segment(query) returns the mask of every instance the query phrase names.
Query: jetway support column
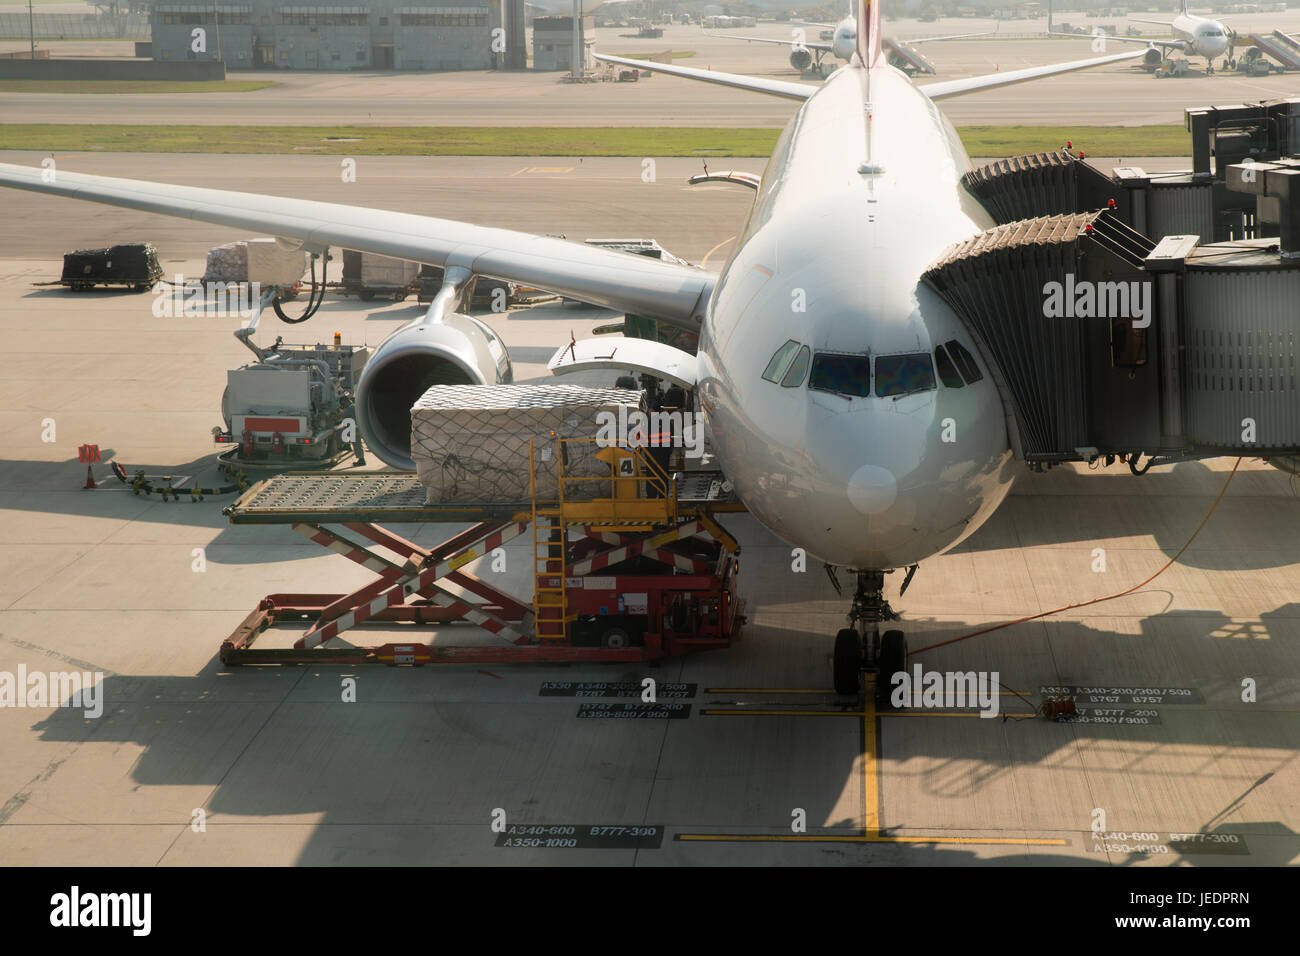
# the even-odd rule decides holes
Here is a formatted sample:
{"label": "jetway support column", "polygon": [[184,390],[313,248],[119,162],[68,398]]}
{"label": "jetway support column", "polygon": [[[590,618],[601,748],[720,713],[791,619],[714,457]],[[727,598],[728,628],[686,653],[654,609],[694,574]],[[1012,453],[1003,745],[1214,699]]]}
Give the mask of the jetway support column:
{"label": "jetway support column", "polygon": [[1131,167],[1114,167],[1114,174],[1121,187],[1128,192],[1129,226],[1143,235],[1147,235],[1147,203],[1150,190],[1150,178],[1141,168]]}
{"label": "jetway support column", "polygon": [[1144,268],[1155,276],[1157,297],[1160,365],[1161,432],[1160,451],[1166,454],[1177,454],[1185,450],[1184,422],[1181,371],[1183,350],[1180,332],[1179,277],[1185,270],[1186,260],[1199,243],[1199,236],[1168,236],[1162,239],[1145,259]]}

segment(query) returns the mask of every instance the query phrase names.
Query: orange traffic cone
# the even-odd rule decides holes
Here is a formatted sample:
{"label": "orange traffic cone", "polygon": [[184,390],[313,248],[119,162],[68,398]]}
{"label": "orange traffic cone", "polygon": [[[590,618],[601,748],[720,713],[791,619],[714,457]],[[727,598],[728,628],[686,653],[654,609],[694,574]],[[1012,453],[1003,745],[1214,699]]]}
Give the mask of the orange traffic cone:
{"label": "orange traffic cone", "polygon": [[92,468],[89,464],[87,467],[87,472],[86,481],[83,487],[85,489],[95,489],[97,486],[93,475]]}

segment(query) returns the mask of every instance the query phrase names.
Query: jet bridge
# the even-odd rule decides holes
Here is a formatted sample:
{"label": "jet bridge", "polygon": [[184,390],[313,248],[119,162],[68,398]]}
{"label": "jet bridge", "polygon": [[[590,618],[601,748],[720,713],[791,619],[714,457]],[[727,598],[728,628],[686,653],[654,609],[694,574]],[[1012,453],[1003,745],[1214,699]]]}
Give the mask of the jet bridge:
{"label": "jet bridge", "polygon": [[1173,234],[1198,236],[1202,243],[1279,235],[1282,221],[1272,205],[1230,188],[1226,171],[1236,163],[1265,163],[1300,154],[1300,97],[1257,104],[1193,108],[1185,111],[1185,123],[1192,140],[1192,169],[1181,172],[1150,174],[1138,166],[1120,166],[1107,173],[1069,149],[1001,160],[965,174],[963,183],[1000,225],[1034,217],[1112,208],[1132,228],[1153,238]]}
{"label": "jet bridge", "polygon": [[[1289,469],[1300,447],[1300,162],[1285,153],[1300,150],[1300,99],[1268,104],[1188,110],[1196,169],[1167,179],[1120,169],[1110,176],[1065,151],[1006,160],[967,175],[965,185],[1001,225],[947,249],[923,276],[967,324],[1002,394],[1015,455],[1034,466],[1111,456],[1127,459],[1136,472],[1141,457],[1163,462],[1233,454],[1266,457]],[[1199,226],[1191,229],[1154,228],[1172,224]]]}

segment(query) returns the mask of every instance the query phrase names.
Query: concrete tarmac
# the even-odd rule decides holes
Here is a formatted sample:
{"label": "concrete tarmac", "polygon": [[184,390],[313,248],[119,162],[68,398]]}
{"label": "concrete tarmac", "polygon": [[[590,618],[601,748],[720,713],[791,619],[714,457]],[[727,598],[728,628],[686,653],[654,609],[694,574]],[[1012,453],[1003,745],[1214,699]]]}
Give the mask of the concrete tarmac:
{"label": "concrete tarmac", "polygon": [[[92,720],[73,708],[0,708],[0,859],[16,864],[844,864],[1287,865],[1300,855],[1300,505],[1292,479],[1260,462],[1244,462],[1205,528],[1175,566],[1139,593],[915,655],[926,670],[997,671],[1003,684],[1037,705],[1043,685],[1078,685],[1116,720],[1066,724],[1016,716],[1031,708],[1010,692],[999,700],[1007,721],[961,712],[850,707],[829,693],[831,641],[849,605],[815,564],[802,570],[790,549],[744,515],[723,520],[743,544],[742,590],[751,620],[737,646],[658,665],[223,668],[216,648],[268,592],[350,590],[370,574],[281,527],[230,527],[219,501],[160,503],[112,486],[86,491],[77,447],[90,442],[133,469],[210,477],[224,373],[250,357],[232,337],[239,318],[155,318],[150,294],[65,292],[32,286],[58,276],[60,251],[145,238],[160,244],[168,269],[198,275],[203,247],[239,234],[14,192],[0,243],[0,325],[11,344],[0,395],[0,670],[102,672],[104,715]],[[1218,460],[1156,469],[1139,479],[1121,468],[1024,473],[995,518],[954,552],[926,561],[902,601],[895,574],[888,588],[914,649],[996,623],[1124,590],[1163,566],[1184,544],[1213,504],[1234,462]],[[656,189],[594,164],[582,188],[601,191],[600,202],[578,203],[577,174],[491,175],[478,203],[484,220],[580,237],[647,235],[696,260],[740,229],[751,197],[745,190],[687,191],[669,163]],[[324,157],[252,157],[226,169],[170,157],[134,159],[133,175],[278,191],[449,215],[456,174],[419,194],[417,161],[384,160],[352,185],[330,184]],[[642,681],[691,683],[685,720],[579,719],[576,698],[540,695],[543,681]],[[487,318],[512,350],[520,380],[540,379],[552,349],[612,318],[608,312],[547,305]],[[377,342],[417,312],[417,305],[330,299],[311,323],[287,330],[268,317],[259,340]],[[611,848],[500,846],[491,825],[498,810],[515,827],[660,827],[642,848],[623,830]],[[492,582],[528,597],[529,542],[507,548],[507,567]],[[395,526],[428,547],[460,526]],[[84,169],[125,172],[133,157],[97,156]],[[473,627],[440,628],[438,642],[484,640]],[[357,679],[356,703],[342,702],[343,678]],[[392,630],[352,637],[369,644],[397,638]]]}

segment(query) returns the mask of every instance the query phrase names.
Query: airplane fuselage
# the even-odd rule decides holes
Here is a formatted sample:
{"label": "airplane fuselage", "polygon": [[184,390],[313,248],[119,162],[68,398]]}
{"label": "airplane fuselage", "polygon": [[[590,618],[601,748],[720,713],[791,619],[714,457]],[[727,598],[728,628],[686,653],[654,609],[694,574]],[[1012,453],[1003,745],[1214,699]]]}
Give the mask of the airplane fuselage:
{"label": "airplane fuselage", "polygon": [[[753,514],[782,539],[829,564],[861,569],[900,568],[952,547],[980,527],[1011,488],[1011,460],[1001,398],[981,358],[977,382],[945,384],[933,374],[936,346],[957,340],[974,357],[979,352],[960,319],[919,277],[942,250],[995,224],[959,183],[971,164],[951,124],[902,72],[887,66],[869,74],[856,64],[840,69],[805,103],[777,142],[743,235],[718,280],[700,341],[700,395],[720,463]],[[786,342],[796,343],[793,363],[776,356]],[[911,369],[901,379],[884,374],[886,367]],[[870,389],[860,373],[871,371]]]}
{"label": "airplane fuselage", "polygon": [[1228,47],[1228,32],[1219,21],[1184,13],[1176,17],[1171,26],[1174,37],[1187,43],[1187,53],[1202,56],[1209,60],[1225,52]]}

